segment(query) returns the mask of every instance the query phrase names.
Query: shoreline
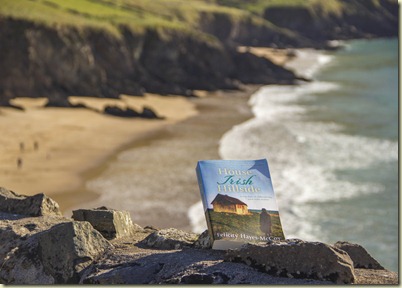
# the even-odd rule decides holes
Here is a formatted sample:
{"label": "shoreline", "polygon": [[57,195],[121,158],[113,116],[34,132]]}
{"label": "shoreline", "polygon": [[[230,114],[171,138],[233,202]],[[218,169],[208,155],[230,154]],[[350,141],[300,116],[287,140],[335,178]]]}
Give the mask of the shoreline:
{"label": "shoreline", "polygon": [[[105,205],[113,209],[129,211],[134,221],[141,226],[156,225],[160,228],[170,227],[174,223],[180,230],[191,231],[191,224],[188,216],[188,209],[199,200],[198,186],[194,171],[197,161],[203,159],[219,159],[219,141],[223,134],[234,126],[243,122],[250,118],[252,114],[247,104],[249,97],[262,85],[248,85],[241,91],[219,91],[210,93],[205,97],[194,98],[190,100],[199,112],[197,115],[166,127],[141,139],[132,142],[131,146],[126,147],[99,167],[92,175],[87,173],[86,186],[80,189],[99,192],[99,197],[89,202],[81,203],[70,208],[63,214],[68,214],[73,210],[88,207],[97,207]],[[175,202],[174,208],[169,206]],[[231,105],[225,105],[229,100]],[[176,186],[175,181],[181,183]]]}
{"label": "shoreline", "polygon": [[[63,191],[52,196],[59,203],[63,203],[62,211],[66,215],[72,214],[72,210],[73,210],[79,207],[81,202],[72,200],[71,197],[75,195],[82,198],[85,198],[85,203],[92,202],[102,205],[102,201],[97,201],[101,195],[86,187],[86,183],[101,176],[101,174],[105,172],[111,163],[117,161],[118,155],[124,151],[138,147],[161,138],[161,134],[167,127],[161,127],[140,135],[139,135],[107,156],[96,168],[89,169],[82,174],[82,181],[80,186],[74,189]],[[247,103],[253,93],[264,85],[245,85],[244,88],[246,91],[237,90],[231,91],[225,91],[221,90],[215,91],[194,91],[198,98],[191,98],[195,100],[185,99],[189,102],[192,102],[193,107],[196,111],[196,114],[176,122],[167,125],[175,125],[197,115],[202,112],[203,108],[202,99],[215,96],[220,94],[227,95],[234,93],[246,95],[244,104],[249,113],[251,113],[251,111]],[[253,50],[249,51],[258,56],[264,57],[283,66],[295,56],[289,54],[290,49],[276,49],[264,47],[261,47],[255,51]],[[191,224],[189,218],[186,225],[188,231]],[[234,123],[234,125],[241,124],[239,123]],[[139,107],[134,104],[135,108]]]}
{"label": "shoreline", "polygon": [[[46,108],[41,107],[46,103],[46,98],[16,98],[11,103],[26,108],[23,112],[10,108],[0,106],[0,116],[2,120],[0,127],[6,134],[1,146],[3,158],[0,165],[0,181],[4,187],[28,195],[44,193],[50,196],[59,203],[64,214],[70,213],[72,209],[83,203],[92,203],[100,198],[101,194],[85,187],[88,181],[101,175],[120,153],[161,138],[175,126],[211,109],[217,109],[215,104],[226,109],[222,102],[231,100],[235,96],[241,103],[232,111],[242,110],[243,114],[252,113],[247,106],[247,102],[252,93],[261,85],[246,85],[243,90],[206,92],[207,91],[195,91],[199,98],[186,98],[182,96],[164,96],[148,94],[144,97],[122,95],[121,99],[107,99],[91,97],[69,97],[72,104],[84,103],[88,107],[94,109]],[[97,113],[106,105],[115,105],[140,110],[145,106],[152,108],[159,116],[166,116],[165,120],[144,119],[138,118],[124,119]],[[217,143],[225,131],[246,120],[245,118],[231,120],[224,125],[226,129],[215,135]],[[282,61],[289,50],[285,49],[270,54],[273,62],[277,56]],[[16,160],[20,156],[24,161],[21,169],[16,168]],[[215,158],[219,157],[218,146],[214,145],[215,152],[208,154]],[[24,151],[19,151],[18,142],[24,142]],[[189,228],[189,221],[185,220],[182,226]],[[33,142],[38,142],[38,148],[33,148]]]}

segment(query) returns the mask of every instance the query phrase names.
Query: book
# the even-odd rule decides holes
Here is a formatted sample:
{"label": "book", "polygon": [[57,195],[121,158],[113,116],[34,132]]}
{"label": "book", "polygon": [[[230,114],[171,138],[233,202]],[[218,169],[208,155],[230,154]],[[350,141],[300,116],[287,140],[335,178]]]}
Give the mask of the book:
{"label": "book", "polygon": [[262,242],[285,239],[280,220],[278,208],[273,188],[267,160],[262,159],[258,160],[211,160],[199,161],[196,168],[198,182],[210,237],[213,249],[224,250],[238,248],[245,243]]}

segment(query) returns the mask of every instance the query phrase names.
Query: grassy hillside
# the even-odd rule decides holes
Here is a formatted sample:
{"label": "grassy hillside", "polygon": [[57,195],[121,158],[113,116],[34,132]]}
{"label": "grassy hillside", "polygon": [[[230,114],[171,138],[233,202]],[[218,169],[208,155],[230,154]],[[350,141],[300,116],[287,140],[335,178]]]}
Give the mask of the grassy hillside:
{"label": "grassy hillside", "polygon": [[144,0],[120,0],[118,1],[106,0],[3,0],[0,6],[0,15],[5,16],[9,16],[16,19],[24,19],[51,26],[56,25],[67,25],[82,28],[87,26],[102,29],[117,35],[119,34],[119,25],[123,24],[135,31],[139,32],[148,27],[189,30],[196,27],[201,13],[206,12],[220,13],[228,15],[234,19],[245,17],[250,13],[237,9],[218,5],[204,1],[192,0],[154,0],[150,1]]}
{"label": "grassy hillside", "polygon": [[138,32],[150,27],[157,28],[179,29],[188,31],[198,29],[201,15],[208,13],[224,15],[232,20],[236,20],[249,18],[256,25],[268,26],[279,31],[283,30],[272,24],[269,19],[263,19],[266,8],[283,7],[291,9],[300,8],[309,10],[314,17],[321,18],[331,15],[341,15],[342,13],[357,14],[392,3],[396,4],[398,0],[356,0],[352,1],[334,0],[66,0],[2,0],[0,7],[0,16],[10,16],[16,19],[24,19],[52,26],[57,25],[67,25],[81,28],[89,26],[105,30],[116,35],[120,34],[118,26],[122,24]]}
{"label": "grassy hillside", "polygon": [[[352,11],[361,8],[374,6],[378,7],[382,5],[380,0],[355,0],[351,1],[335,0],[215,0],[215,3],[223,6],[234,7],[252,12],[256,14],[263,15],[265,9],[268,8],[281,6],[282,7],[292,7],[307,8],[311,10],[320,11],[324,15],[329,13],[337,15],[347,10]],[[392,1],[396,3],[398,0],[390,0]]]}
{"label": "grassy hillside", "polygon": [[[208,211],[210,219],[213,224],[214,233],[218,233],[243,234],[258,236],[262,236],[266,235],[260,230],[259,218],[260,220],[260,214],[253,212],[249,215],[238,215],[233,213],[217,212],[210,210]],[[279,214],[271,214],[272,226],[272,236],[275,237],[284,238],[284,236],[280,221]]]}

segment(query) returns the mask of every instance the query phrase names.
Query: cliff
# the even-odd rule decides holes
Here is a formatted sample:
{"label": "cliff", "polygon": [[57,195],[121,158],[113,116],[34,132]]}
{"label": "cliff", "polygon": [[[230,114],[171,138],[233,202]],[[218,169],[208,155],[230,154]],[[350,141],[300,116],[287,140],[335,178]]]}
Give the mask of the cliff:
{"label": "cliff", "polygon": [[[310,6],[296,5],[290,0],[291,5],[271,5],[269,1],[258,1],[258,8],[246,6],[249,1],[191,1],[187,4],[170,0],[160,0],[147,3],[126,0],[115,3],[101,0],[97,1],[84,0],[77,2],[54,0],[49,1],[6,0],[0,8],[0,104],[8,106],[8,100],[16,96],[47,97],[57,106],[69,106],[67,99],[68,95],[107,97],[117,97],[121,94],[142,95],[144,91],[163,94],[192,95],[192,90],[238,89],[242,83],[270,84],[274,83],[293,84],[297,78],[293,73],[267,60],[248,53],[240,53],[235,49],[239,45],[282,47],[304,47],[329,48],[326,40],[365,37],[396,36],[398,19],[396,1],[388,0],[374,1],[312,1]],[[334,4],[327,7],[329,2]]]}
{"label": "cliff", "polygon": [[398,12],[399,6],[397,0],[328,0],[324,1],[318,0],[297,1],[293,0],[273,0],[269,1],[263,0],[252,1],[234,0],[215,0],[221,5],[243,9],[261,17],[275,26],[285,30],[292,31],[293,38],[304,37],[305,40],[310,40],[316,46],[325,45],[327,40],[335,40],[380,37],[397,37],[399,25]]}
{"label": "cliff", "polygon": [[197,234],[181,231],[173,228],[160,230],[149,226],[143,228],[133,223],[128,212],[114,210],[103,207],[73,211],[73,219],[61,217],[57,202],[42,194],[29,197],[17,194],[4,188],[0,189],[0,283],[5,284],[173,284],[310,284],[398,284],[398,274],[384,269],[361,245],[344,242],[338,242],[332,245],[318,242],[309,242],[296,239],[289,239],[285,241],[243,245],[239,250],[218,251],[210,249],[210,241],[207,233]]}

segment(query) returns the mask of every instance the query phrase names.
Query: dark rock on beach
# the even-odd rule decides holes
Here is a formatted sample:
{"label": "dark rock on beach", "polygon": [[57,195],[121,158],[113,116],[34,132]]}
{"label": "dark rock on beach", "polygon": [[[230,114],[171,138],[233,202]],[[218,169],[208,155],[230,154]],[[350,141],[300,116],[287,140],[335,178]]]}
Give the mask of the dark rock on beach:
{"label": "dark rock on beach", "polygon": [[70,102],[68,98],[65,98],[60,96],[56,97],[58,96],[54,97],[48,97],[48,101],[47,102],[44,106],[45,107],[65,108],[81,108],[92,109],[83,104],[84,103],[73,104]]}
{"label": "dark rock on beach", "polygon": [[[210,243],[207,231],[200,235],[171,228],[161,230],[151,227],[142,228],[133,223],[128,213],[104,207],[76,210],[72,219],[67,219],[54,212],[38,213],[33,217],[21,211],[39,211],[44,204],[40,201],[30,201],[26,199],[49,199],[50,203],[55,203],[49,197],[36,195],[29,198],[1,188],[2,205],[8,201],[16,201],[12,206],[0,205],[0,283],[5,284],[149,284],[215,284],[304,285],[341,283],[370,284],[398,284],[398,274],[392,271],[354,268],[364,266],[356,255],[363,255],[365,250],[361,246],[350,243],[339,242],[335,245],[351,252],[351,257],[345,251],[323,243],[297,240],[289,240],[258,245],[254,244],[245,244],[238,250],[223,251],[210,249]],[[351,258],[358,263],[354,265]],[[377,262],[372,258],[371,263]]]}
{"label": "dark rock on beach", "polygon": [[144,108],[143,106],[143,111],[141,113],[141,118],[152,119],[164,119],[164,117],[162,117],[158,116],[154,110],[150,108],[145,106]]}
{"label": "dark rock on beach", "polygon": [[124,109],[117,106],[106,106],[104,109],[104,113],[107,114],[114,116],[123,117],[127,118],[140,117],[140,113],[130,108],[124,108]]}
{"label": "dark rock on beach", "polygon": [[119,117],[132,118],[141,117],[139,118],[154,119],[163,119],[163,117],[158,116],[155,111],[148,107],[143,107],[143,111],[140,113],[133,109],[127,107],[123,108],[116,106],[109,106],[109,105],[104,108],[104,114],[106,114]]}

